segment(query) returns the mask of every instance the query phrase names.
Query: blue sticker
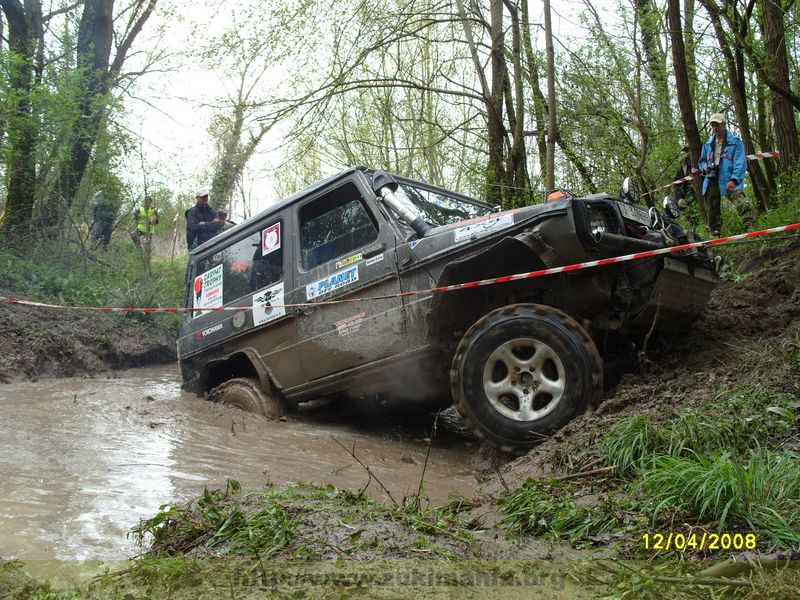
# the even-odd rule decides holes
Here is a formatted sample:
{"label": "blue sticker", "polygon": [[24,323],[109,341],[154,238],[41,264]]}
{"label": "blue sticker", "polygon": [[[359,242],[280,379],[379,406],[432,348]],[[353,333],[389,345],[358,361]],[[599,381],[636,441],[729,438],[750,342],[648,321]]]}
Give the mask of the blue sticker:
{"label": "blue sticker", "polygon": [[307,300],[312,300],[316,298],[347,286],[358,281],[359,279],[358,265],[339,271],[325,278],[319,280],[306,286],[306,296]]}

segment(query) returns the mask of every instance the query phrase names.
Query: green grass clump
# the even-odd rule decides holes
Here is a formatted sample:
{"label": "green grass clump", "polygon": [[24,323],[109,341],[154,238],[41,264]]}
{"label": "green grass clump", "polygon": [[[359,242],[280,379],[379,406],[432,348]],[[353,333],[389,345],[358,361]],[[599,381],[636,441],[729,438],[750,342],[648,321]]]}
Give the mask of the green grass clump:
{"label": "green grass clump", "polygon": [[728,454],[681,456],[656,456],[640,474],[638,489],[644,494],[658,499],[656,513],[667,507],[693,514],[698,520],[718,520],[720,531],[730,522],[746,523],[754,532],[767,536],[776,543],[795,545],[800,543],[800,455],[759,449],[750,451],[746,462]]}
{"label": "green grass clump", "polygon": [[265,498],[255,510],[248,510],[245,504],[247,497],[240,494],[240,484],[234,480],[230,480],[225,490],[205,491],[201,497],[183,508],[164,504],[157,515],[141,523],[131,531],[141,544],[147,536],[152,536],[152,555],[156,557],[167,557],[186,553],[198,547],[212,548],[230,555],[268,558],[289,547],[296,537],[297,523],[287,509],[273,499]]}
{"label": "green grass clump", "polygon": [[608,531],[618,531],[626,527],[631,520],[631,511],[634,507],[631,501],[615,499],[612,495],[600,500],[597,505],[589,507],[581,506],[575,502],[573,488],[528,478],[520,488],[502,495],[498,498],[498,504],[506,516],[498,523],[502,527],[506,527],[518,533],[544,536],[549,539],[564,539],[573,542]]}
{"label": "green grass clump", "polygon": [[793,395],[762,388],[739,390],[731,395],[720,396],[716,401],[697,410],[687,410],[671,421],[655,424],[646,416],[640,413],[621,419],[600,439],[598,445],[605,457],[607,464],[614,467],[617,476],[630,476],[649,464],[656,455],[682,457],[726,451],[742,456],[751,448],[775,446],[794,431],[798,418],[797,410],[800,404]]}

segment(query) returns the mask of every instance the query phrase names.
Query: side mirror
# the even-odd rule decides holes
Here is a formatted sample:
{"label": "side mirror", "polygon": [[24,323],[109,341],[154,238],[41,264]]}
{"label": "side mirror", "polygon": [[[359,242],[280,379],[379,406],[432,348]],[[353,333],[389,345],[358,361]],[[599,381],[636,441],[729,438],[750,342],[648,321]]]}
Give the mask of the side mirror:
{"label": "side mirror", "polygon": [[663,198],[663,209],[665,213],[669,219],[676,219],[680,216],[681,212],[679,208],[675,202],[671,197],[667,196]]}

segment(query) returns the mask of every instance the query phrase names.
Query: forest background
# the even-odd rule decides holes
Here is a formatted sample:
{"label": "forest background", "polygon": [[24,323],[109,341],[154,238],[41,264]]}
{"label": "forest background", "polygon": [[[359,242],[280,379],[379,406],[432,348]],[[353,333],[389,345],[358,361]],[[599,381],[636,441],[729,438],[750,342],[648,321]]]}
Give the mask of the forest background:
{"label": "forest background", "polygon": [[[515,0],[330,1],[324,10],[310,0],[181,3],[175,0],[0,0],[0,194],[3,283],[37,296],[72,301],[110,302],[109,289],[130,290],[127,302],[175,302],[176,288],[160,299],[150,255],[135,250],[129,238],[135,206],[146,198],[162,212],[155,251],[159,281],[175,279],[183,212],[199,187],[211,189],[212,204],[242,219],[301,188],[350,164],[381,168],[457,190],[508,208],[544,201],[544,191],[558,186],[579,193],[616,190],[624,176],[635,176],[648,204],[659,203],[674,175],[686,143],[696,164],[711,113],[723,112],[748,153],[778,149],[780,157],[749,162],[747,190],[765,225],[793,222],[798,217],[800,81],[798,4],[793,0],[640,0],[527,2]],[[111,253],[101,254],[91,238],[93,198],[98,190],[110,196],[117,211]],[[737,231],[742,225],[731,207],[725,207],[726,231]],[[701,229],[705,211],[701,200],[687,214]],[[69,264],[55,267],[54,255]]]}

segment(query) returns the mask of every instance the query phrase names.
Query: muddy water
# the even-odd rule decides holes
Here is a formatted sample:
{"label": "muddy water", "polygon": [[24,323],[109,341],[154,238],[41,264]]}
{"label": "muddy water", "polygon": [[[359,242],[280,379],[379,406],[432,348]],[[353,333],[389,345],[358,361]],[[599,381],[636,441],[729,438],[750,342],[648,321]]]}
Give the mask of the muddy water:
{"label": "muddy water", "polygon": [[[353,412],[334,406],[306,410],[286,422],[274,422],[230,408],[210,403],[181,392],[175,366],[127,371],[112,378],[48,380],[0,385],[0,557],[27,559],[125,558],[138,552],[125,533],[143,517],[153,516],[163,502],[188,500],[205,488],[222,487],[229,476],[249,486],[298,481],[328,483],[347,488],[361,488],[369,481],[365,472],[335,440],[339,440],[368,465],[397,500],[418,487],[427,447],[424,437],[431,422],[388,413],[374,405],[366,412]],[[451,491],[470,497],[474,480],[471,474],[468,440],[436,435],[424,480],[425,493],[434,500],[444,500]],[[379,497],[379,488],[373,481],[368,490]]]}

